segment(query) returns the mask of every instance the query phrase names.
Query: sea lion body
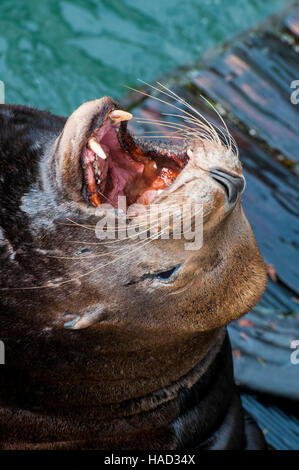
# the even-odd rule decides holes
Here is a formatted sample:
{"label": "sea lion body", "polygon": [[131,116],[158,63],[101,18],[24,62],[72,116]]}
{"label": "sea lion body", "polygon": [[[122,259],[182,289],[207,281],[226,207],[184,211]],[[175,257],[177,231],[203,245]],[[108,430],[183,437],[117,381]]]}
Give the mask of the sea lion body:
{"label": "sea lion body", "polygon": [[[219,162],[237,178],[241,178],[241,167],[236,157],[208,143],[192,147],[193,157],[188,160],[185,151],[171,151],[171,163],[164,150],[138,146],[136,162],[127,163],[128,147],[134,145],[121,126],[117,132],[119,141],[126,140],[119,147],[106,116],[118,107],[110,98],[83,104],[68,120],[34,109],[11,105],[0,105],[1,286],[0,339],[5,343],[6,363],[1,369],[0,414],[0,448],[5,449],[172,449],[211,448],[240,449],[265,447],[260,431],[245,419],[233,381],[230,346],[225,332],[226,324],[244,314],[258,301],[265,287],[265,269],[252,232],[241,208],[240,199],[230,199],[221,186],[201,167],[220,168]],[[146,168],[148,155],[159,154],[158,171],[165,167],[179,176],[157,199],[165,209],[178,200],[188,202],[190,193],[198,195],[204,209],[204,242],[201,249],[186,252],[183,239],[155,239],[144,245],[131,239],[105,245],[95,237],[94,227],[98,220],[97,212],[102,194],[91,173],[92,154],[85,147],[85,136],[99,135],[106,125],[108,136],[102,145],[108,154],[109,165],[100,161],[102,174],[108,171],[121,192],[130,186],[130,198],[152,197],[157,178],[141,179],[140,169]],[[120,169],[115,169],[116,154],[122,163],[122,175],[129,183],[121,185]],[[111,199],[114,195],[110,180],[104,189]],[[138,191],[132,191],[133,181],[138,181]]]}

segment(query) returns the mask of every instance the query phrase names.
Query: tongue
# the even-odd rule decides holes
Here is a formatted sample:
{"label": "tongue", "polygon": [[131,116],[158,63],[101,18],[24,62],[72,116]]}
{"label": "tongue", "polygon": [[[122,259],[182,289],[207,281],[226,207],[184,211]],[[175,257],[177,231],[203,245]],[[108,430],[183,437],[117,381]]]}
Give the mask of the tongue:
{"label": "tongue", "polygon": [[[152,202],[158,191],[170,185],[178,175],[181,169],[179,165],[168,156],[168,160],[165,166],[164,157],[160,162],[160,155],[156,152],[151,156],[145,155],[142,149],[138,146],[130,135],[123,132],[118,136],[110,121],[106,121],[102,126],[94,131],[89,141],[93,144],[85,147],[83,153],[83,164],[88,200],[95,206],[104,203],[110,203],[116,208],[119,196],[126,196],[128,205],[137,202],[141,204],[148,204]],[[101,159],[102,154],[107,157]],[[96,151],[99,147],[101,152]]]}

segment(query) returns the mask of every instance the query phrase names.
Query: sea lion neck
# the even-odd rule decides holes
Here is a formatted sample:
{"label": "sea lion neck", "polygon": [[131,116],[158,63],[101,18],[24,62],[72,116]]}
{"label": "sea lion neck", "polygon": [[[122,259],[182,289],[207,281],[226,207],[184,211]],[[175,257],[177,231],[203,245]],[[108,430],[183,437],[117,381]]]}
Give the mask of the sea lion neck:
{"label": "sea lion neck", "polygon": [[[63,444],[68,448],[72,448],[74,440],[79,448],[84,448],[84,438],[92,445],[93,440],[98,448],[127,448],[131,445],[141,449],[143,444],[133,442],[137,436],[147,435],[147,448],[166,445],[173,448],[192,443],[188,426],[188,408],[199,407],[205,415],[209,402],[214,400],[211,388],[221,389],[225,399],[218,403],[219,412],[226,409],[231,400],[233,388],[231,365],[229,360],[226,333],[222,328],[209,337],[204,335],[189,339],[188,343],[176,344],[177,354],[174,347],[156,351],[148,361],[151,351],[143,351],[135,354],[135,359],[131,358],[131,369],[124,354],[121,366],[125,368],[119,375],[119,380],[113,380],[110,374],[114,372],[108,363],[102,368],[109,368],[109,380],[106,384],[95,382],[96,374],[93,382],[77,381],[71,384],[64,381],[54,384],[48,372],[48,383],[41,382],[37,377],[32,377],[32,383],[28,383],[25,376],[20,374],[19,378],[23,388],[16,387],[16,377],[6,369],[4,377],[5,386],[1,390],[1,404],[5,402],[5,407],[0,408],[0,426],[2,430],[2,420],[11,416],[10,424],[3,426],[6,446],[8,449],[12,438],[16,448],[34,448],[35,443],[44,443],[46,449],[49,441],[53,441],[53,448]],[[198,415],[194,414],[194,429],[191,434],[196,443],[208,430],[197,423]],[[214,416],[209,418],[209,425],[212,430],[215,426],[218,413],[214,412]],[[140,360],[140,371],[135,370],[137,361]],[[13,402],[19,390],[19,402]],[[9,389],[11,377],[13,389]],[[174,366],[177,373],[172,377]],[[10,394],[9,398],[4,395],[4,391]],[[134,443],[126,443],[127,438]],[[184,414],[182,421],[180,414]]]}
{"label": "sea lion neck", "polygon": [[[125,331],[114,326],[100,329],[91,333],[86,330],[80,332],[80,339],[76,332],[61,332],[57,330],[54,334],[46,334],[48,339],[35,336],[35,348],[20,365],[17,360],[22,354],[22,347],[26,348],[26,344],[14,344],[11,340],[8,354],[11,366],[5,367],[7,383],[3,389],[10,394],[5,398],[2,391],[0,396],[3,400],[18,406],[28,406],[46,411],[53,410],[53,397],[55,397],[55,409],[63,413],[67,410],[71,413],[78,408],[97,408],[100,415],[104,409],[111,409],[111,417],[116,413],[130,413],[129,401],[141,397],[145,397],[178,381],[192,370],[206,355],[223,333],[218,329],[209,332],[175,335],[165,331],[153,333],[139,328],[137,333],[132,329]],[[43,367],[40,366],[40,354],[36,355],[35,350],[41,350],[43,343],[48,345],[43,358]],[[22,390],[21,396],[17,390]]]}

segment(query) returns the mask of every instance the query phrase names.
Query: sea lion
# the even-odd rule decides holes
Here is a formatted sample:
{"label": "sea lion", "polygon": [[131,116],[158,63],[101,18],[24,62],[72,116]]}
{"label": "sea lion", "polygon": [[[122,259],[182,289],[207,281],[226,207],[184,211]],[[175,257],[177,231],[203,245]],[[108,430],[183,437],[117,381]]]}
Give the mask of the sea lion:
{"label": "sea lion", "polygon": [[[147,141],[135,137],[128,131],[127,122],[131,115],[123,110],[109,96],[83,104],[67,119],[34,109],[15,105],[0,105],[1,288],[0,339],[4,342],[6,363],[1,368],[0,411],[0,445],[1,449],[223,449],[265,448],[264,441],[256,425],[244,414],[233,382],[231,352],[225,325],[246,313],[255,305],[264,291],[266,280],[265,268],[252,231],[241,207],[241,194],[245,184],[241,165],[230,141],[224,142],[210,124],[199,122],[182,143]],[[128,237],[114,240],[98,240],[94,230],[100,214],[112,213],[120,196],[126,196],[127,208],[135,205],[129,220],[133,219],[135,227],[143,225],[145,219],[140,207],[159,204],[164,213],[171,207],[179,208],[194,200],[201,205],[203,213],[203,245],[196,250],[185,249],[185,239],[155,237],[139,240]],[[117,223],[122,216],[115,211]],[[108,201],[113,210],[105,208]],[[161,233],[161,221],[156,223]]]}

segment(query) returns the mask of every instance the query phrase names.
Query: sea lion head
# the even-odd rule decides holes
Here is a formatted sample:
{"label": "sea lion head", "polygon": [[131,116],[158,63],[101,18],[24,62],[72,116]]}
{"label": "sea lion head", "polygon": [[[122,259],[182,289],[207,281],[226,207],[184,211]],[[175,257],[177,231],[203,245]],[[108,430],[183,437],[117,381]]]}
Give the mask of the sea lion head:
{"label": "sea lion head", "polygon": [[[131,238],[121,224],[120,233],[115,230],[116,241],[106,245],[100,241],[95,254],[90,256],[94,268],[91,278],[98,279],[97,289],[102,296],[103,288],[110,303],[112,293],[118,308],[112,316],[120,322],[119,304],[127,320],[157,327],[193,330],[206,330],[222,326],[244,314],[258,301],[265,286],[265,269],[252,232],[241,206],[241,197],[245,184],[240,161],[232,143],[223,142],[211,125],[205,126],[206,135],[200,132],[202,128],[178,144],[171,142],[147,141],[134,137],[126,125],[133,115],[120,109],[110,97],[82,104],[68,119],[52,150],[53,154],[55,181],[64,198],[72,200],[85,217],[92,214],[101,216],[113,213],[115,218],[120,196],[123,200],[135,239]],[[187,243],[183,235],[180,240],[173,237],[174,223],[170,215],[179,214],[184,218],[184,208],[190,209],[191,220],[189,237],[197,231],[202,231],[202,243]],[[158,229],[160,236],[151,236],[146,230],[150,209],[157,210],[160,218],[151,220],[153,227]],[[170,227],[169,239],[163,236],[167,223]],[[195,206],[201,223],[195,226]],[[113,257],[113,262],[108,261],[104,254]],[[94,233],[99,236],[99,226]],[[77,328],[86,323],[78,322]]]}
{"label": "sea lion head", "polygon": [[[28,219],[34,246],[23,248],[29,254],[7,270],[11,288],[17,285],[19,290],[12,290],[4,303],[11,314],[5,321],[7,341],[11,341],[11,361],[17,363],[22,353],[24,369],[47,380],[47,372],[55,363],[54,380],[104,384],[97,401],[109,401],[112,392],[115,400],[147,393],[175,379],[192,368],[216,340],[219,328],[240,317],[256,305],[265,287],[265,268],[252,231],[241,207],[241,195],[245,184],[240,161],[232,145],[222,140],[210,124],[200,126],[178,143],[150,141],[135,137],[127,128],[131,114],[124,111],[109,96],[83,104],[67,120],[60,134],[47,144],[41,159],[37,202],[27,193],[23,196],[22,207]],[[115,239],[103,239],[102,218],[115,222]],[[120,383],[124,373],[126,378],[135,377],[133,385],[113,388],[116,382]],[[174,217],[167,219],[169,211],[182,215],[179,233]],[[153,207],[152,236],[146,223],[149,209]],[[186,221],[188,238],[184,237],[183,221]],[[182,211],[190,206],[191,217]],[[119,197],[126,204],[119,210]],[[44,366],[32,369],[40,360]],[[202,243],[195,237],[202,232]],[[24,341],[14,342],[15,337]],[[155,213],[159,207],[159,218]],[[34,351],[28,344],[35,345]]]}

